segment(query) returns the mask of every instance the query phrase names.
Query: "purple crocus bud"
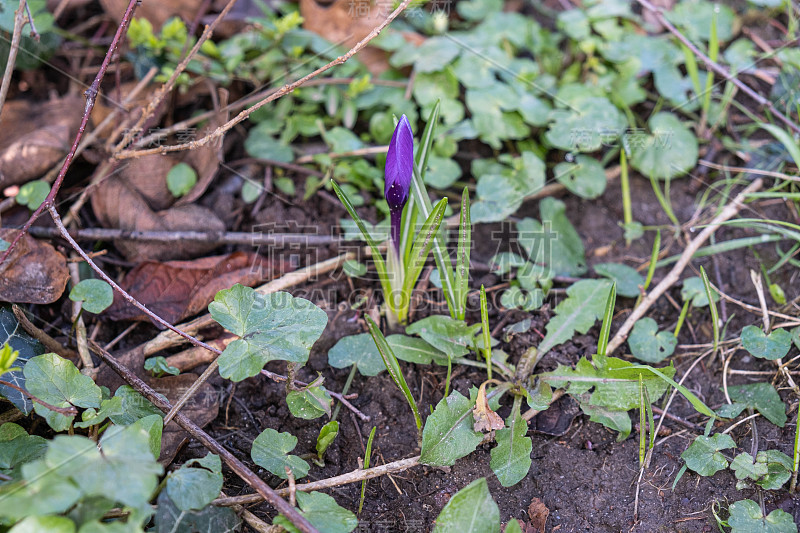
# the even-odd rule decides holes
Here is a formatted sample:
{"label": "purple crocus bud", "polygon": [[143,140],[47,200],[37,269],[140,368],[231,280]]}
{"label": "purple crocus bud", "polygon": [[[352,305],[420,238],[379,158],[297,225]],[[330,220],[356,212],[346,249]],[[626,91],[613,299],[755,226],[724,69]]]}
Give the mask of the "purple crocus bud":
{"label": "purple crocus bud", "polygon": [[390,209],[391,221],[391,234],[396,248],[399,248],[400,225],[402,216],[402,211],[408,199],[413,171],[413,136],[407,117],[403,114],[395,129],[388,149],[385,168],[385,198]]}

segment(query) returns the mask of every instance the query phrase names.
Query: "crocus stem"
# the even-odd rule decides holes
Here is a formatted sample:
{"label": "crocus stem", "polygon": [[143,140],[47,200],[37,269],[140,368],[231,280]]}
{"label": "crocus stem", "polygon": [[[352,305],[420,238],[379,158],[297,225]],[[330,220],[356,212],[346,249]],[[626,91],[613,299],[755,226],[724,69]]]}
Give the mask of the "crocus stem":
{"label": "crocus stem", "polygon": [[401,229],[402,213],[402,209],[390,209],[391,235],[391,239],[399,258],[400,235]]}

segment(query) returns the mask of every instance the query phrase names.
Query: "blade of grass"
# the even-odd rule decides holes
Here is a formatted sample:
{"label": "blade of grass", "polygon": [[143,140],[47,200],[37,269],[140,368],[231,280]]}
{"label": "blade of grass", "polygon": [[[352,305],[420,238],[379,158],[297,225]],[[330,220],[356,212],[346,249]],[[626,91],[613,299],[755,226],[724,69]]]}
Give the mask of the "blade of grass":
{"label": "blade of grass", "polygon": [[658,229],[655,237],[649,265],[647,275],[642,289],[646,291],[649,287],[654,275],[655,269],[656,271],[658,261],[658,257],[660,250],[661,238],[661,234],[660,229]]}
{"label": "blade of grass", "polygon": [[796,165],[800,165],[800,147],[790,134],[781,128],[775,125],[762,123],[760,126],[771,134],[784,145],[786,149],[792,157]]}
{"label": "blade of grass", "polygon": [[[363,469],[365,470],[369,468],[370,463],[371,451],[372,445],[376,430],[376,426],[374,426],[371,431],[369,435],[365,450],[365,454],[363,464]],[[360,515],[363,505],[365,498],[365,492],[368,479],[364,479],[362,482],[360,499],[357,514]]]}
{"label": "blade of grass", "polygon": [[639,458],[640,468],[644,468],[646,452],[646,438],[647,432],[645,410],[645,398],[644,391],[645,389],[642,375],[640,372],[639,377]]}
{"label": "blade of grass", "polygon": [[659,371],[659,370],[648,365],[639,364],[621,368],[612,368],[611,371],[637,369],[648,370],[678,390],[693,406],[700,413],[713,418],[718,418],[717,414],[707,406],[694,394],[685,387]]}
{"label": "blade of grass", "polygon": [[[787,237],[779,235],[771,235],[763,234],[759,236],[735,239],[700,248],[692,257],[697,258],[705,257],[719,253],[723,253],[742,248],[764,243],[780,241]],[[655,268],[660,268],[677,262],[682,257],[678,254],[659,261],[655,264]]]}
{"label": "blade of grass", "polygon": [[373,320],[368,315],[366,318],[370,333],[375,343],[381,357],[391,378],[402,392],[413,413],[418,432],[418,437],[421,437],[422,427],[422,421],[410,390],[406,382],[396,357],[381,331]]}
{"label": "blade of grass", "polygon": [[487,376],[490,381],[492,378],[492,353],[488,316],[488,306],[485,288],[484,285],[481,285],[480,292],[481,317],[482,323],[483,350],[487,368]]}
{"label": "blade of grass", "polygon": [[[717,32],[717,13],[715,10],[712,14],[710,29],[708,55],[712,62],[716,62],[718,57],[719,47],[719,42]],[[707,122],[708,116],[708,112],[710,108],[711,97],[714,81],[714,76],[712,71],[708,70],[707,73],[705,89],[703,93],[702,108],[702,116]],[[705,129],[705,123],[700,126]]]}
{"label": "blade of grass", "polygon": [[[652,187],[658,201],[665,213],[676,228],[680,227],[680,223],[675,215],[670,203],[664,193],[661,189],[656,178],[651,175],[650,179]],[[669,182],[668,180],[665,185],[665,190],[667,185]]]}
{"label": "blade of grass", "polygon": [[[626,228],[633,222],[632,212],[632,206],[630,192],[630,188],[626,150],[622,149],[620,152],[620,182],[623,207],[623,222]],[[631,240],[626,238],[626,245],[630,245]]]}
{"label": "blade of grass", "polygon": [[705,270],[701,265],[700,270],[702,279],[704,284],[705,290],[709,303],[709,307],[711,314],[714,339],[713,337],[713,352],[716,353],[719,343],[720,338],[719,325],[719,317],[717,307],[713,297],[713,293]]}
{"label": "blade of grass", "polygon": [[466,313],[466,302],[469,289],[470,256],[471,248],[471,229],[470,206],[469,192],[467,187],[464,187],[462,193],[458,243],[454,284],[454,300],[457,306],[456,315],[459,320],[464,320]]}
{"label": "blade of grass", "polygon": [[610,337],[610,331],[616,299],[616,282],[614,282],[609,293],[606,304],[598,342],[597,354],[601,356],[605,356],[607,351],[608,342]]}

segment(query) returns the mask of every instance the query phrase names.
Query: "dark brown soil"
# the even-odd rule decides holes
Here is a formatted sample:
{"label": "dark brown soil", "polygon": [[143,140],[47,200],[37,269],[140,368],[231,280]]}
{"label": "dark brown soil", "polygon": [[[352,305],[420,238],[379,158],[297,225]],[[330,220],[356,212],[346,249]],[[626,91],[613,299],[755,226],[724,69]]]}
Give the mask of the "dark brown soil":
{"label": "dark brown soil", "polygon": [[[727,519],[727,504],[745,498],[762,499],[768,512],[780,506],[800,522],[800,501],[785,490],[773,491],[735,490],[735,478],[728,469],[706,479],[687,471],[673,491],[672,485],[683,463],[679,456],[702,430],[690,429],[667,419],[651,464],[641,482],[637,521],[634,517],[639,448],[636,430],[625,442],[617,443],[615,434],[579,414],[564,435],[555,437],[531,431],[533,465],[527,477],[514,487],[502,488],[489,467],[489,451],[494,444],[485,445],[450,468],[418,467],[369,482],[359,531],[431,531],[435,518],[451,496],[477,477],[486,477],[504,523],[512,518],[526,520],[531,499],[539,498],[550,511],[546,531],[639,532],[702,532],[718,530],[712,510]],[[326,455],[324,468],[312,467],[308,480],[323,479],[357,469],[370,428],[377,427],[372,464],[382,464],[419,454],[413,419],[399,391],[384,373],[376,377],[357,376],[350,391],[359,395],[352,403],[372,420],[363,423],[343,408],[340,415],[340,433]],[[313,453],[317,435],[326,418],[308,421],[291,417],[285,403],[283,386],[259,376],[232,387],[227,382],[215,383],[226,391],[219,417],[210,427],[212,435],[276,486],[280,481],[250,462],[252,440],[266,427],[290,432],[300,439],[294,454]],[[592,202],[564,196],[569,215],[582,237],[590,264],[615,260],[636,267],[648,260],[653,242],[647,237],[626,248],[618,222],[623,218],[619,187],[613,182],[604,196]],[[331,390],[341,390],[348,372],[327,366],[327,350],[342,336],[365,332],[360,313],[334,303],[353,300],[348,280],[319,280],[293,293],[310,298],[329,311],[329,327],[313,350],[308,366],[300,371],[299,379],[312,379],[320,372]],[[760,268],[751,251],[744,249],[693,263],[693,269],[703,264],[726,294],[750,304],[758,305],[748,270]],[[531,315],[534,327],[503,345],[514,361],[531,345],[537,345],[559,293],[554,294],[545,308],[532,314],[502,310],[495,304],[490,317],[493,327],[503,319],[509,324]],[[424,416],[443,396],[445,371],[442,367],[403,365],[406,378]],[[693,370],[684,384],[713,408],[723,404],[721,362],[707,358]],[[669,224],[647,181],[638,177],[633,180],[634,217],[645,225]],[[539,366],[544,371],[594,352],[597,328],[555,349]],[[707,185],[689,179],[672,184],[672,205],[680,221],[690,220],[696,208],[695,197]],[[791,422],[783,430],[758,417],[758,449],[778,449],[791,455],[794,434]],[[707,310],[693,311],[678,340],[684,345],[708,342],[711,334]],[[505,228],[479,225],[475,230],[473,260],[485,263],[497,250],[491,237]],[[720,306],[729,336],[737,335],[743,326],[761,318],[729,303]],[[323,200],[319,210],[306,210],[300,219],[308,223],[334,226],[341,213]],[[469,368],[455,368],[453,387],[464,394],[485,379],[484,374]],[[356,511],[360,495],[360,483],[330,490],[339,504]],[[679,312],[663,298],[649,313],[666,329],[674,326]],[[743,350],[732,357],[731,368],[773,371],[772,363],[751,359]],[[704,422],[684,399],[677,397],[669,412],[688,421]],[[696,350],[679,347],[673,359],[680,378],[694,361]],[[750,424],[741,424],[731,434],[742,452],[752,449]],[[785,289],[790,300],[798,295],[787,268],[772,277]],[[231,474],[226,483],[229,496],[252,492]],[[619,300],[614,328],[623,321],[634,301]],[[729,385],[767,380],[773,377],[732,375]],[[775,259],[775,249],[764,245],[756,250],[768,264]],[[251,506],[255,514],[268,520],[274,513],[266,504]],[[718,241],[746,234],[743,230],[722,229],[717,236]],[[501,282],[494,276],[479,271],[473,275],[488,286]],[[538,216],[537,202],[525,204],[519,216]],[[178,461],[203,452],[196,442],[183,452]],[[776,206],[770,217],[787,219],[782,206]],[[670,255],[682,252],[677,242],[670,248]],[[679,302],[679,286],[669,292]],[[283,365],[274,364],[274,372],[285,372]],[[334,252],[322,250],[315,260]],[[654,284],[667,271],[659,269]],[[663,245],[673,238],[664,233]],[[227,401],[231,391],[236,401]]]}

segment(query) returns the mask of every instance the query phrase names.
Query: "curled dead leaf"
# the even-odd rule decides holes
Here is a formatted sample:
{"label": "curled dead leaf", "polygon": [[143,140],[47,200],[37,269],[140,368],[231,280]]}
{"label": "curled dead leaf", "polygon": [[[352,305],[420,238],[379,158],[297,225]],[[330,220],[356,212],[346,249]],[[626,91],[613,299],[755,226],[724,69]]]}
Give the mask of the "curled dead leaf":
{"label": "curled dead leaf", "polygon": [[[218,291],[232,286],[237,283],[247,286],[252,286],[281,272],[280,266],[275,267],[256,254],[237,252],[228,255],[208,257],[190,261],[173,261],[164,263],[153,261],[143,262],[130,271],[121,282],[122,288],[147,307],[170,323],[175,323],[205,310]],[[149,318],[116,294],[114,302],[104,315],[111,320],[149,320]]]}
{"label": "curled dead leaf", "polygon": [[76,95],[69,95],[43,104],[19,100],[8,102],[3,106],[0,121],[4,127],[0,128],[0,189],[12,185],[25,183],[42,175],[55,165],[66,155],[77,132],[84,106],[83,98]]}
{"label": "curled dead leaf", "polygon": [[[9,257],[0,267],[0,301],[20,303],[49,304],[58,300],[64,292],[69,276],[65,257],[50,244],[36,239],[26,234],[17,244]],[[20,230],[14,229],[0,229],[0,237],[10,243]]]}
{"label": "curled dead leaf", "polygon": [[505,423],[501,417],[489,407],[485,392],[486,382],[483,382],[480,387],[478,393],[475,407],[473,409],[474,424],[473,429],[479,432],[486,432],[501,429],[505,427]]}
{"label": "curled dead leaf", "polygon": [[528,509],[528,514],[531,528],[531,532],[544,533],[545,531],[546,522],[550,512],[546,505],[538,498],[533,498]]}

